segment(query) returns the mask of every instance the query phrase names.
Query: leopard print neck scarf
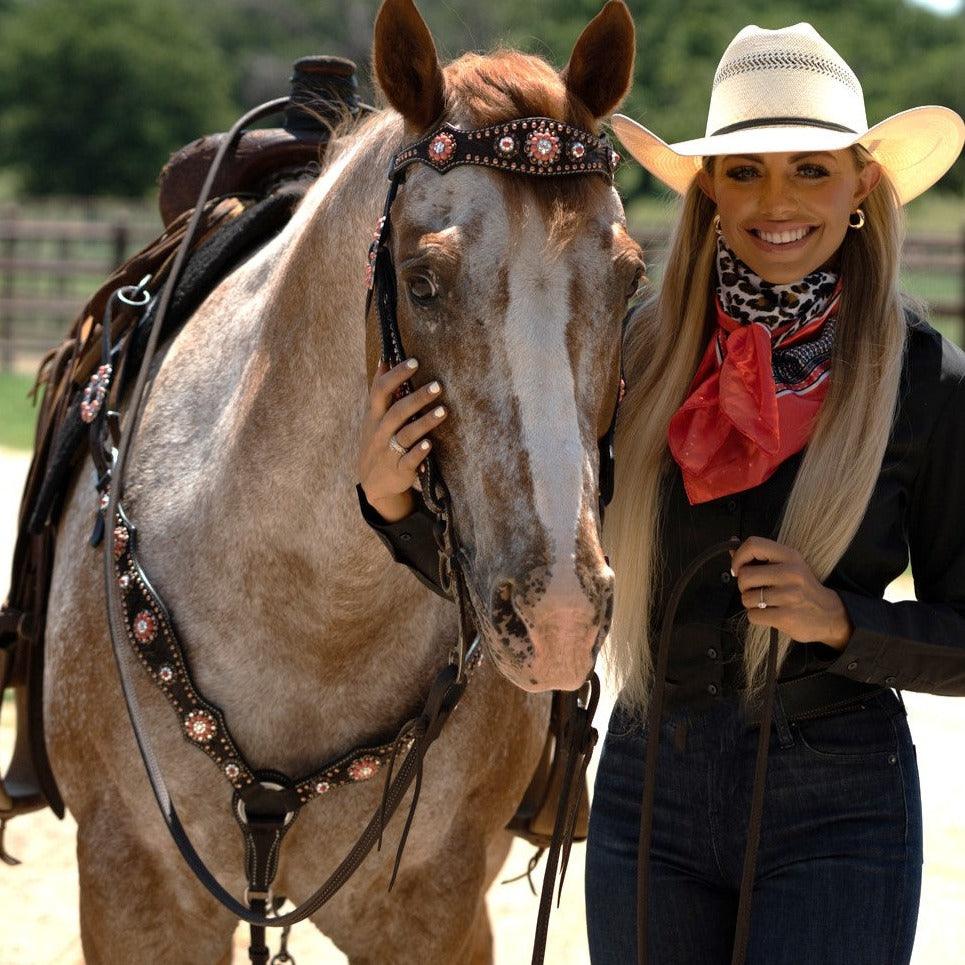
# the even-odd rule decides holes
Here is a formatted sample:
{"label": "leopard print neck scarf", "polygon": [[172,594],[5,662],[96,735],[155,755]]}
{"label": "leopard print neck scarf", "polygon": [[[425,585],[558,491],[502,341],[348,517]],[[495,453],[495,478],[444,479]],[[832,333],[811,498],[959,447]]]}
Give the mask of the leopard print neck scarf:
{"label": "leopard print neck scarf", "polygon": [[718,238],[717,249],[718,284],[716,302],[717,324],[693,379],[686,399],[670,420],[667,446],[680,467],[688,500],[693,505],[752,488],[770,477],[780,464],[807,444],[829,383],[835,317],[842,285],[834,273],[819,270],[792,284],[769,284],[751,271]]}
{"label": "leopard print neck scarf", "polygon": [[718,284],[716,292],[721,307],[726,314],[742,325],[761,322],[771,330],[775,348],[790,337],[811,320],[824,314],[834,297],[839,275],[829,271],[818,269],[798,281],[787,284],[773,284],[762,279],[737,257],[725,244],[722,236],[718,236],[716,261]]}

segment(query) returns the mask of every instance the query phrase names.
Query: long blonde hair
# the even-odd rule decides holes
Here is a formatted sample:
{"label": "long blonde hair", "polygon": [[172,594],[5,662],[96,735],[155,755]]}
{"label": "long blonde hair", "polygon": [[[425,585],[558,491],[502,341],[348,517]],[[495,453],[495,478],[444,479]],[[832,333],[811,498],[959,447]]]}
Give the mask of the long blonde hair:
{"label": "long blonde hair", "polygon": [[[666,441],[670,418],[684,399],[709,336],[708,308],[715,283],[715,207],[695,181],[683,198],[681,212],[671,239],[661,287],[634,316],[623,343],[628,387],[617,426],[615,496],[606,516],[605,543],[617,577],[614,616],[608,650],[608,668],[628,708],[643,716],[653,688],[652,644],[661,614],[651,613],[657,589],[654,579],[661,569],[661,480],[672,464]],[[903,227],[900,204],[885,172],[862,206],[867,220],[862,230],[849,230],[839,250],[839,270],[845,284],[836,322],[829,386],[785,508],[777,541],[798,550],[822,583],[845,553],[859,526],[878,477],[895,413],[906,338],[906,324],[898,284],[899,256]],[[765,685],[769,628],[750,625],[744,617],[744,709],[759,702]],[[778,673],[790,647],[790,637],[779,634]],[[859,147],[851,150],[859,170],[871,157]]]}

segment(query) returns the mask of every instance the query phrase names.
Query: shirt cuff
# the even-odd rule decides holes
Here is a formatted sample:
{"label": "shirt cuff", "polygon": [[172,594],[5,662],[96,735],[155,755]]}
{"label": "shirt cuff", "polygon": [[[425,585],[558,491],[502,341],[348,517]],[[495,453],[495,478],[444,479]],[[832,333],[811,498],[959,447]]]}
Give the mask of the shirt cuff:
{"label": "shirt cuff", "polygon": [[922,639],[913,632],[912,622],[907,610],[919,611],[928,605],[912,602],[896,603],[848,591],[838,591],[854,629],[850,639],[838,657],[827,669],[837,674],[868,683],[905,690],[951,696],[965,695],[965,652],[959,640],[939,643]]}
{"label": "shirt cuff", "polygon": [[369,503],[360,484],[355,484],[361,514],[366,523],[371,527],[390,553],[392,559],[407,566],[422,583],[447,600],[452,598],[443,591],[439,582],[439,557],[434,530],[435,518],[421,500],[417,501],[416,508],[411,514],[395,522],[387,522]]}

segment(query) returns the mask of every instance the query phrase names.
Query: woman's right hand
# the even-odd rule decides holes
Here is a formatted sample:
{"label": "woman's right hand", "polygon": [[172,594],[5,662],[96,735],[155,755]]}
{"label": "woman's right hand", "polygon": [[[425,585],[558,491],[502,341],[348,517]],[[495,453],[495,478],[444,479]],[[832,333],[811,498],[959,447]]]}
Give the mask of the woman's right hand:
{"label": "woman's right hand", "polygon": [[[416,508],[412,489],[417,481],[417,469],[431,449],[431,441],[424,437],[446,417],[445,409],[438,403],[442,389],[435,380],[396,401],[395,394],[397,388],[414,374],[418,363],[412,358],[390,369],[381,359],[371,387],[368,408],[361,427],[357,468],[359,481],[370,505],[388,522],[395,522],[410,514]],[[390,446],[392,436],[408,453],[401,455]],[[421,411],[431,405],[431,409],[412,421]]]}

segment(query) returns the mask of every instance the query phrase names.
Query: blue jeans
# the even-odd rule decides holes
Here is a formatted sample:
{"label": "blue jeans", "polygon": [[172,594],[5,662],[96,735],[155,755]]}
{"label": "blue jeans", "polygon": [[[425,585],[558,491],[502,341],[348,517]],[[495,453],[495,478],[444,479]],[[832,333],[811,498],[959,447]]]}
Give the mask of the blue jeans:
{"label": "blue jeans", "polygon": [[[921,800],[916,756],[903,705],[890,689],[832,717],[787,723],[777,710],[772,728],[746,965],[896,965],[910,962],[919,905],[922,857]],[[730,965],[753,781],[758,728],[740,720],[736,699],[726,699],[699,713],[682,706],[665,715],[660,733],[651,857],[648,940],[651,965]],[[633,965],[636,961],[636,869],[644,765],[645,727],[631,720],[618,702],[610,720],[595,785],[586,862],[587,925],[592,965]]]}

